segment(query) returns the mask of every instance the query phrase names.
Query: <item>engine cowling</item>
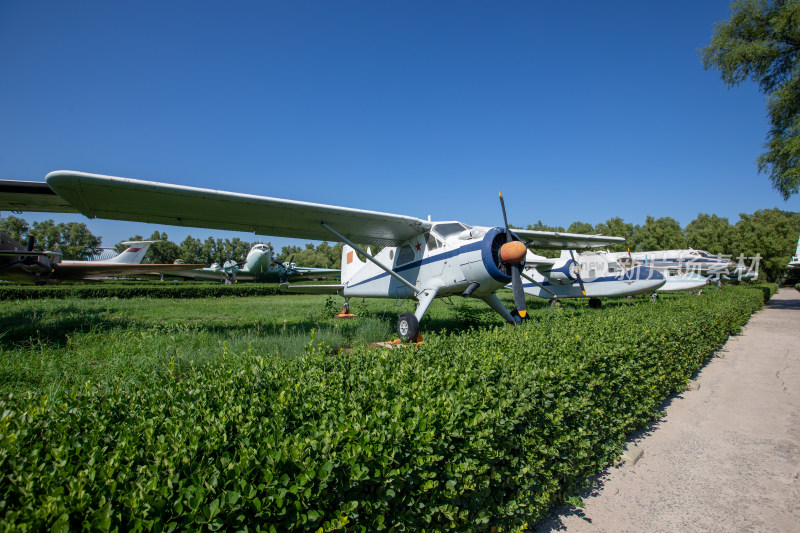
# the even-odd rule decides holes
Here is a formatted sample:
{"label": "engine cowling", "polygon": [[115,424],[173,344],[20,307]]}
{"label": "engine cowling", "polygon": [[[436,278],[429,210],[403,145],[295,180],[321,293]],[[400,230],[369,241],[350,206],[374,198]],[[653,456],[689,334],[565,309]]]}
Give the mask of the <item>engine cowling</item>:
{"label": "engine cowling", "polygon": [[541,272],[543,275],[548,278],[551,282],[559,284],[571,284],[577,280],[578,266],[571,258],[566,259],[557,259],[553,267],[548,271]]}

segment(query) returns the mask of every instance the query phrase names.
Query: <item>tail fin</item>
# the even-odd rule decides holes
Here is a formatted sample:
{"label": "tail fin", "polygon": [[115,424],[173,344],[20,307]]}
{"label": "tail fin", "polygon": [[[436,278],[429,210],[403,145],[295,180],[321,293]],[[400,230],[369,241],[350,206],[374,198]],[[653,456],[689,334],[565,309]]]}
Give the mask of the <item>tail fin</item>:
{"label": "tail fin", "polygon": [[344,244],[342,249],[341,266],[341,282],[346,285],[353,275],[365,265],[365,262],[359,259],[355,250],[347,244]]}
{"label": "tail fin", "polygon": [[113,263],[128,264],[140,264],[144,256],[148,250],[151,244],[159,241],[129,241],[121,243],[128,245],[128,248],[107,262]]}

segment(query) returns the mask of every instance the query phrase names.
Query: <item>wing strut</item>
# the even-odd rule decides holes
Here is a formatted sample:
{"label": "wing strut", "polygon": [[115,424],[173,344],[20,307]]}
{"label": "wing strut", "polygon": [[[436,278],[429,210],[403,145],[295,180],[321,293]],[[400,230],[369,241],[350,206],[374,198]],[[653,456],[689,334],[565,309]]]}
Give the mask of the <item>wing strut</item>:
{"label": "wing strut", "polygon": [[360,253],[368,260],[372,262],[391,276],[411,290],[412,290],[416,297],[421,291],[416,287],[398,274],[377,260],[357,245],[322,221],[318,222],[326,229],[332,233],[342,241],[347,244]]}
{"label": "wing strut", "polygon": [[538,287],[542,290],[554,296],[555,297],[557,297],[557,295],[536,281],[530,276],[529,276],[523,272],[525,271],[521,272],[521,276],[529,281]]}

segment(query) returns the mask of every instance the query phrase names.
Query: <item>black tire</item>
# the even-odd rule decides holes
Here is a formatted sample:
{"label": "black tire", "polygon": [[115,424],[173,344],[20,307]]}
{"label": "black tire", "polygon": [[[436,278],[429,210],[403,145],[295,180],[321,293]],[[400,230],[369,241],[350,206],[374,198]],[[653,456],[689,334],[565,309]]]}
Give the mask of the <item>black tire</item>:
{"label": "black tire", "polygon": [[602,307],[602,301],[598,298],[590,298],[588,302],[588,306],[593,309],[598,309]]}
{"label": "black tire", "polygon": [[547,305],[548,308],[556,309],[560,309],[561,307],[561,301],[556,298],[552,298],[548,300]]}
{"label": "black tire", "polygon": [[399,316],[397,324],[397,332],[400,339],[405,342],[410,342],[416,339],[419,332],[419,323],[414,314],[410,313],[404,313]]}

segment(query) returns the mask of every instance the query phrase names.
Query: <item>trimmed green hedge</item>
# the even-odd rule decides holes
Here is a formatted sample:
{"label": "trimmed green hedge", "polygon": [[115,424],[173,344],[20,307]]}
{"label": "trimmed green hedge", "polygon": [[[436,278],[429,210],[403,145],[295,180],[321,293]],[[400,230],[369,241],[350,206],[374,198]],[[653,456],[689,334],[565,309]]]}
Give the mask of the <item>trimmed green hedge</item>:
{"label": "trimmed green hedge", "polygon": [[753,285],[753,287],[762,291],[763,291],[764,303],[768,302],[771,298],[777,291],[780,286],[776,283],[758,283],[760,284]]}
{"label": "trimmed green hedge", "polygon": [[699,296],[681,295],[652,302],[642,300],[597,311],[564,309],[545,314],[520,327],[501,327],[446,336],[429,335],[420,349],[370,350],[364,346],[332,357],[328,348],[310,343],[306,355],[294,361],[251,352],[234,354],[225,349],[216,361],[180,375],[172,368],[131,390],[116,383],[87,384],[63,404],[41,399],[0,401],[0,530],[109,530],[260,529],[269,531],[486,530],[493,526],[509,528],[539,521],[553,504],[563,502],[618,456],[627,433],[645,426],[659,414],[660,404],[669,394],[681,390],[703,362],[763,304],[762,292],[748,287],[728,287]]}
{"label": "trimmed green hedge", "polygon": [[135,298],[139,297],[158,298],[196,298],[234,296],[259,296],[281,294],[287,294],[280,291],[274,283],[269,285],[253,283],[231,285],[203,283],[193,283],[177,284],[166,282],[156,283],[134,283],[124,284],[116,283],[62,284],[43,286],[13,285],[0,285],[0,300],[84,298]]}

